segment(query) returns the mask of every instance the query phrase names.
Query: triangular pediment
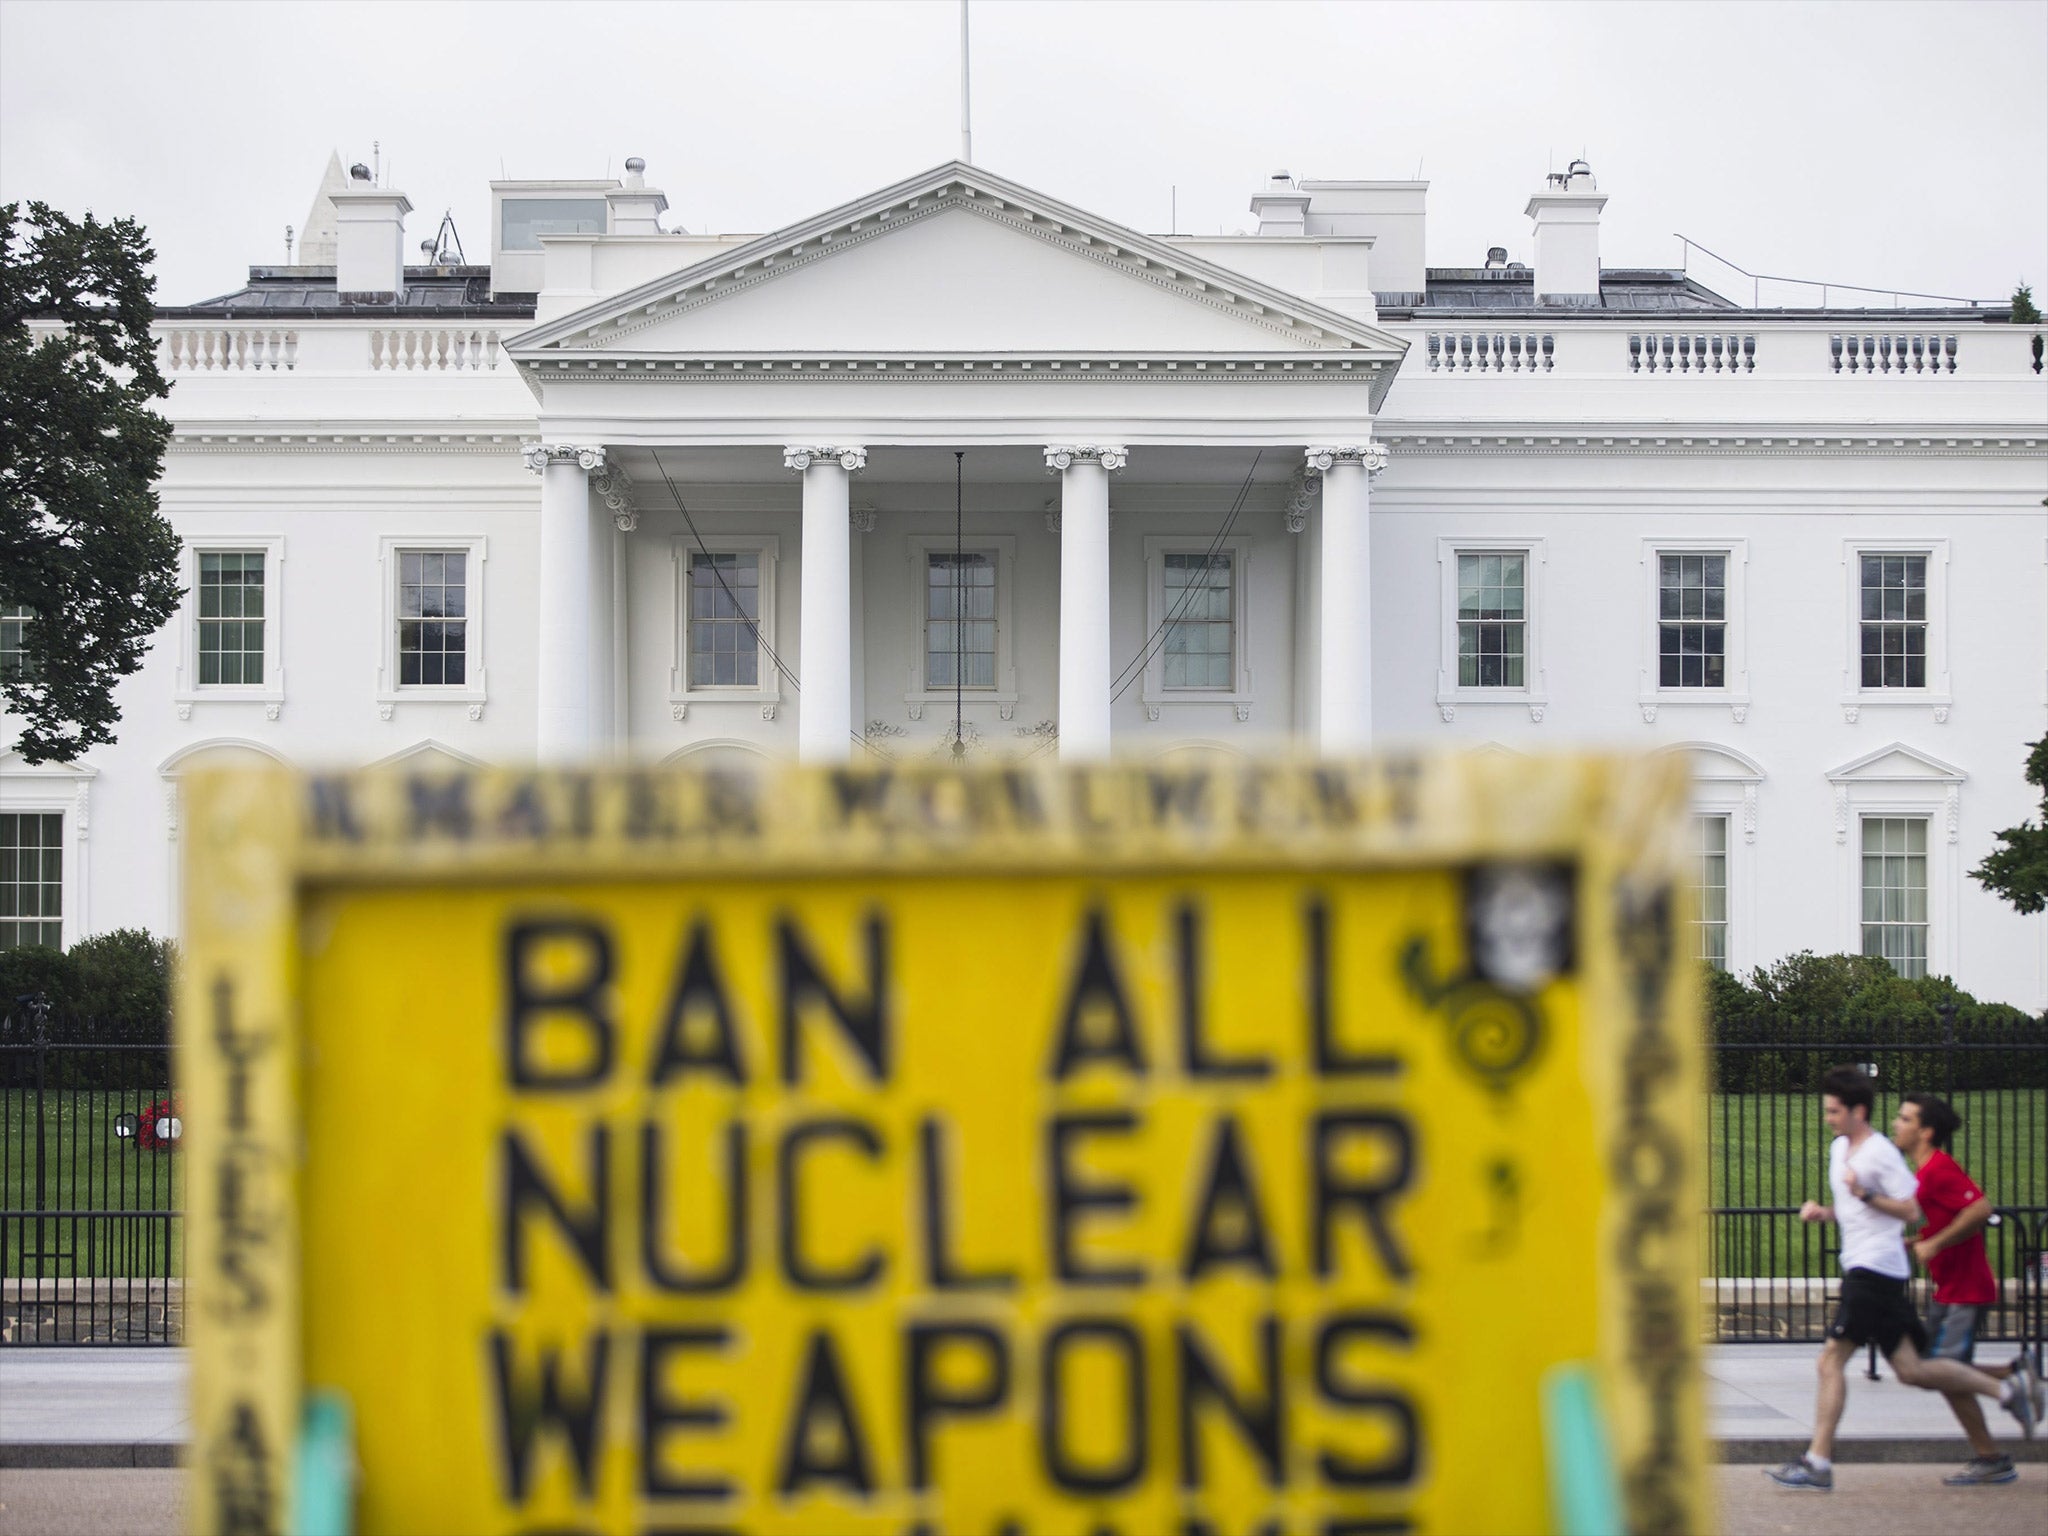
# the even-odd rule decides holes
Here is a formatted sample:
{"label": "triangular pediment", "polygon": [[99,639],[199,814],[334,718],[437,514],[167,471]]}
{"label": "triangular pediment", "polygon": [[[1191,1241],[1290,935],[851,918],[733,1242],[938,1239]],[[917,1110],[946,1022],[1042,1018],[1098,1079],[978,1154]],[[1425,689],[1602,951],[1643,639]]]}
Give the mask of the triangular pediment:
{"label": "triangular pediment", "polygon": [[488,765],[479,759],[448,746],[433,738],[426,738],[368,764],[369,770],[401,770],[409,772],[464,771],[485,769]]}
{"label": "triangular pediment", "polygon": [[514,357],[528,367],[574,358],[595,362],[756,356],[1001,359],[1083,354],[1105,357],[1274,358],[1379,367],[1388,378],[1407,345],[1393,335],[957,161],[530,330],[507,344]]}
{"label": "triangular pediment", "polygon": [[1937,782],[1959,784],[1968,777],[1963,770],[1900,742],[1894,742],[1831,770],[1826,777],[1833,783],[1880,782]]}

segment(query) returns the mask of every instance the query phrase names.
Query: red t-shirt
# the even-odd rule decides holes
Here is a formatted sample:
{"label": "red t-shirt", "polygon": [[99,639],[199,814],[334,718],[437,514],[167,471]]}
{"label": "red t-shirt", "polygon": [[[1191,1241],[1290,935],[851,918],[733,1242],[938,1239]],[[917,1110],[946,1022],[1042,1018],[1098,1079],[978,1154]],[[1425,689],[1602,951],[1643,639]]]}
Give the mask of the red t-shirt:
{"label": "red t-shirt", "polygon": [[[1991,1306],[1997,1299],[1997,1286],[1987,1261],[1982,1227],[1963,1241],[1942,1249],[1926,1266],[1935,1284],[1934,1301],[1942,1303]],[[1934,1149],[1918,1172],[1917,1200],[1926,1221],[1918,1236],[1924,1239],[1944,1231],[1964,1208],[1983,1197],[1983,1193],[1947,1152]]]}

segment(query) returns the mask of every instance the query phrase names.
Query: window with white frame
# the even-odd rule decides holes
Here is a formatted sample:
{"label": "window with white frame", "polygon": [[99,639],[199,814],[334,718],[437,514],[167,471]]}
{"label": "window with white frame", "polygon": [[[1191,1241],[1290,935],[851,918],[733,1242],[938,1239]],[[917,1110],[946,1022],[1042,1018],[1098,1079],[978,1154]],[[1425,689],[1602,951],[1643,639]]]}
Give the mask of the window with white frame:
{"label": "window with white frame", "polygon": [[928,690],[965,689],[993,690],[996,685],[998,631],[996,559],[989,551],[927,551],[925,579],[924,678]]}
{"label": "window with white frame", "polygon": [[687,672],[691,688],[758,688],[760,679],[761,557],[758,550],[688,551]]}
{"label": "window with white frame", "polygon": [[398,659],[400,686],[467,686],[470,559],[463,549],[448,550],[402,550],[398,552]]}
{"label": "window with white frame", "polygon": [[729,535],[678,536],[672,541],[677,621],[671,676],[671,702],[774,702],[780,698],[775,646],[776,576],[779,541],[772,535]]}
{"label": "window with white frame", "polygon": [[1660,688],[1721,689],[1727,686],[1728,560],[1726,554],[1662,552],[1658,558],[1658,684]]}
{"label": "window with white frame", "polygon": [[30,673],[32,665],[27,654],[28,630],[35,617],[33,609],[29,605],[0,601],[0,679]]}
{"label": "window with white frame", "polygon": [[1690,872],[1694,897],[1695,956],[1713,968],[1726,971],[1729,967],[1728,950],[1729,928],[1728,833],[1729,819],[1726,815],[1709,814],[1692,817]]}
{"label": "window with white frame", "polygon": [[260,685],[266,681],[267,561],[263,550],[209,550],[198,553],[196,598],[198,607],[197,680],[201,687]]}
{"label": "window with white frame", "polygon": [[63,814],[55,812],[0,812],[0,949],[30,945],[63,946]]}
{"label": "window with white frame", "polygon": [[1162,647],[1163,665],[1162,686],[1168,690],[1228,690],[1234,686],[1236,647],[1234,556],[1228,549],[1211,552],[1175,551],[1164,553],[1162,575],[1166,620]]}
{"label": "window with white frame", "polygon": [[1247,653],[1251,541],[1241,538],[1153,536],[1143,541],[1147,575],[1147,645],[1141,695],[1149,709],[1168,704],[1229,702],[1242,707],[1252,702],[1251,675]]}
{"label": "window with white frame", "polygon": [[1925,689],[1928,683],[1928,560],[1924,554],[1866,552],[1859,555],[1859,644],[1860,686],[1865,689]]}
{"label": "window with white frame", "polygon": [[1460,551],[1457,556],[1457,685],[1461,688],[1495,688],[1521,690],[1527,688],[1527,556],[1521,551]]}
{"label": "window with white frame", "polygon": [[1865,816],[1861,822],[1862,954],[1886,959],[1900,976],[1911,978],[1927,975],[1929,948],[1928,881],[1928,818],[1903,816]]}
{"label": "window with white frame", "polygon": [[380,704],[412,704],[426,701],[480,703],[486,699],[483,633],[487,543],[482,536],[442,536],[426,539],[383,537],[379,542],[379,567],[383,593],[383,634],[378,693]]}
{"label": "window with white frame", "polygon": [[1846,634],[1842,703],[1847,709],[1932,706],[1937,724],[1945,720],[1952,700],[1948,646],[1947,577],[1950,541],[1939,539],[1843,540]]}
{"label": "window with white frame", "polygon": [[914,627],[898,632],[911,657],[905,672],[905,703],[920,704],[953,699],[957,686],[971,704],[1013,704],[1018,700],[1015,654],[1017,627],[1014,605],[1015,538],[1011,535],[982,535],[958,544],[951,533],[906,536],[908,590],[901,593],[902,618]]}
{"label": "window with white frame", "polygon": [[284,699],[282,590],[286,541],[275,534],[231,534],[187,536],[181,573],[187,593],[175,697],[182,703],[236,699],[273,704]]}

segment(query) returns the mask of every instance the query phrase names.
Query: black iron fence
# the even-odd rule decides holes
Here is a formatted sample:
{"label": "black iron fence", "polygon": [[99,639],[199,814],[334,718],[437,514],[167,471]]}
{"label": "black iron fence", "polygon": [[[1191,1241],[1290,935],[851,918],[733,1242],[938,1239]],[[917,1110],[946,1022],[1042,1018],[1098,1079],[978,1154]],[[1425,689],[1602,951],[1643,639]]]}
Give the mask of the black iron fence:
{"label": "black iron fence", "polygon": [[[1948,1013],[1934,1026],[1892,1022],[1728,1023],[1712,1039],[1706,1123],[1709,1169],[1705,1286],[1716,1339],[1726,1342],[1819,1340],[1839,1289],[1834,1229],[1798,1221],[1802,1201],[1826,1199],[1827,1136],[1820,1119],[1818,1079],[1833,1064],[1859,1063],[1876,1078],[1885,1125],[1906,1091],[1940,1092],[1964,1116],[1953,1152],[1999,1207],[1986,1247],[2002,1293],[1986,1333],[1991,1340],[2043,1340],[2048,1236],[2048,1020],[1979,1027]],[[176,1153],[183,1126],[165,1041],[102,1032],[92,1041],[58,1039],[33,1007],[19,1007],[0,1023],[0,1344],[178,1343],[183,1325],[183,1159]]]}
{"label": "black iron fence", "polygon": [[1706,1280],[1718,1341],[1819,1341],[1831,1316],[1840,1281],[1834,1227],[1800,1222],[1803,1201],[1827,1202],[1828,1134],[1822,1124],[1818,1080],[1833,1065],[1858,1064],[1876,1080],[1878,1131],[1887,1131],[1902,1094],[1924,1090],[1946,1097],[1964,1119],[1951,1152],[1992,1200],[1998,1212],[1986,1233],[1987,1257],[2002,1284],[1983,1338],[2040,1343],[2043,1331],[2043,1245],[2048,1236],[2048,1020],[1977,1024],[1949,1008],[1929,1022],[1816,1020],[1723,1023],[1711,1040],[1707,1136],[1709,1161]]}
{"label": "black iron fence", "polygon": [[0,1345],[122,1345],[178,1343],[183,1325],[182,1117],[171,1083],[169,1049],[162,1039],[122,1039],[117,1032],[89,1041],[53,1039],[46,1012],[26,1002],[0,1024]]}

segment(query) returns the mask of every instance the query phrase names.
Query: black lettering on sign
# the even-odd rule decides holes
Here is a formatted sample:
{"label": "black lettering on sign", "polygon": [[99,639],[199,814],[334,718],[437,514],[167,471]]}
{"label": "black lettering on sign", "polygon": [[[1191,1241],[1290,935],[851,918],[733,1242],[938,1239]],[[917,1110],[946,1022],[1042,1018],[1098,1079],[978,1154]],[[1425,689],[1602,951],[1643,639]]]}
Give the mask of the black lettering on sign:
{"label": "black lettering on sign", "polygon": [[315,839],[354,842],[362,841],[363,833],[352,803],[352,781],[345,775],[323,775],[312,778],[309,785]]}
{"label": "black lettering on sign", "polygon": [[944,1128],[936,1116],[926,1115],[919,1124],[921,1210],[926,1284],[936,1290],[1011,1289],[1018,1279],[1013,1271],[994,1270],[972,1273],[958,1265],[952,1251],[950,1215],[953,1206],[945,1153]]}
{"label": "black lettering on sign", "polygon": [[[1065,1079],[1093,1060],[1117,1062],[1134,1075],[1142,1076],[1148,1071],[1136,1025],[1115,960],[1104,911],[1099,907],[1090,910],[1085,917],[1081,959],[1060,1020],[1051,1076],[1056,1081]],[[1095,1039],[1098,1023],[1107,1026],[1107,1034]]]}
{"label": "black lettering on sign", "polygon": [[467,841],[473,833],[473,819],[470,799],[471,779],[465,774],[458,774],[438,781],[422,776],[407,776],[407,786],[410,815],[409,837],[416,841],[436,832],[459,841]]}
{"label": "black lettering on sign", "polygon": [[1246,1393],[1234,1389],[1203,1347],[1194,1327],[1185,1323],[1175,1326],[1179,1389],[1177,1394],[1180,1486],[1188,1491],[1203,1487],[1206,1479],[1197,1415],[1210,1402],[1222,1409],[1257,1457],[1263,1482],[1277,1489],[1285,1479],[1284,1382],[1280,1368],[1280,1326],[1276,1316],[1267,1313],[1258,1323],[1260,1382]]}
{"label": "black lettering on sign", "polygon": [[1413,1330],[1403,1318],[1389,1313],[1358,1311],[1334,1314],[1318,1330],[1315,1348],[1315,1377],[1318,1393],[1331,1405],[1368,1411],[1384,1416],[1395,1431],[1391,1446],[1376,1460],[1359,1460],[1328,1447],[1318,1454],[1318,1466],[1325,1482],[1334,1487],[1375,1487],[1413,1482],[1416,1474],[1420,1447],[1419,1414],[1406,1394],[1392,1385],[1356,1382],[1342,1372],[1340,1355],[1350,1343],[1377,1341],[1408,1347],[1413,1341]]}
{"label": "black lettering on sign", "polygon": [[831,805],[837,816],[839,828],[851,827],[856,821],[866,821],[879,829],[886,829],[882,814],[892,782],[892,772],[886,768],[870,772],[835,768],[828,773],[827,782],[831,791]]}
{"label": "black lettering on sign", "polygon": [[[1200,1516],[1184,1516],[1178,1530],[1178,1536],[1231,1536],[1231,1533],[1222,1532],[1214,1523]],[[1245,1536],[1287,1536],[1283,1526],[1278,1519],[1269,1519],[1257,1525],[1245,1528]]]}
{"label": "black lettering on sign", "polygon": [[[1410,1188],[1414,1171],[1413,1134],[1405,1118],[1393,1111],[1347,1110],[1319,1113],[1313,1122],[1311,1165],[1315,1272],[1319,1278],[1330,1278],[1334,1269],[1334,1226],[1337,1213],[1349,1209],[1360,1218],[1377,1256],[1391,1278],[1406,1281],[1413,1270],[1394,1234],[1385,1206]],[[1367,1178],[1348,1174],[1338,1165],[1344,1148],[1359,1138],[1378,1142],[1386,1149],[1385,1166]]]}
{"label": "black lettering on sign", "polygon": [[599,1456],[599,1434],[609,1361],[609,1336],[602,1330],[593,1332],[585,1343],[581,1387],[563,1381],[563,1356],[556,1345],[540,1345],[537,1389],[514,1359],[514,1342],[505,1330],[492,1330],[487,1341],[496,1418],[499,1480],[509,1502],[524,1503],[530,1493],[537,1440],[546,1432],[566,1437],[580,1498],[591,1499]]}
{"label": "black lettering on sign", "polygon": [[1141,1265],[1087,1265],[1074,1251],[1075,1229],[1086,1211],[1128,1211],[1136,1207],[1139,1198],[1129,1183],[1086,1182],[1071,1162],[1071,1147],[1086,1136],[1105,1134],[1129,1135],[1137,1128],[1137,1118],[1124,1110],[1054,1116],[1047,1128],[1047,1184],[1052,1196],[1049,1209],[1052,1265],[1056,1277],[1066,1284],[1141,1286],[1146,1276]]}
{"label": "black lettering on sign", "polygon": [[1176,957],[1180,998],[1180,1033],[1184,1071],[1192,1079],[1264,1079],[1274,1070],[1270,1059],[1263,1056],[1228,1058],[1214,1054],[1204,1035],[1202,997],[1202,930],[1200,909],[1193,901],[1182,902],[1175,911]]}
{"label": "black lettering on sign", "polygon": [[846,1377],[830,1332],[821,1328],[812,1334],[797,1395],[789,1416],[787,1435],[775,1490],[785,1497],[801,1491],[813,1482],[833,1482],[858,1495],[872,1495],[875,1485],[865,1434],[846,1383]]}
{"label": "black lettering on sign", "polygon": [[877,1247],[849,1265],[832,1271],[822,1268],[803,1255],[800,1237],[803,1228],[798,1167],[802,1154],[812,1143],[836,1141],[852,1146],[872,1161],[880,1161],[882,1146],[878,1133],[865,1122],[851,1119],[827,1119],[794,1124],[784,1134],[777,1156],[778,1252],[784,1276],[795,1289],[810,1291],[841,1291],[862,1289],[876,1282],[884,1268],[884,1257]]}
{"label": "black lettering on sign", "polygon": [[[729,1290],[746,1271],[748,1263],[748,1137],[746,1123],[737,1117],[728,1123],[723,1139],[725,1148],[723,1187],[727,1214],[727,1232],[723,1262],[694,1271],[670,1259],[662,1250],[663,1212],[669,1207],[665,1195],[668,1160],[662,1126],[651,1119],[642,1123],[640,1143],[639,1220],[642,1266],[647,1279],[654,1288],[667,1294],[709,1294]],[[700,1182],[692,1187],[708,1193],[710,1183]]]}
{"label": "black lettering on sign", "polygon": [[568,1242],[586,1276],[600,1292],[612,1290],[610,1250],[609,1129],[602,1121],[593,1121],[586,1127],[583,1180],[590,1196],[580,1206],[549,1179],[517,1128],[507,1128],[500,1137],[500,1284],[516,1295],[526,1289],[526,1229],[529,1210],[539,1208]]}
{"label": "black lettering on sign", "polygon": [[224,1536],[274,1536],[279,1529],[280,1481],[255,1408],[246,1400],[233,1403],[228,1431],[214,1442],[210,1459],[217,1519]]}
{"label": "black lettering on sign", "polygon": [[1250,1175],[1239,1122],[1235,1115],[1225,1114],[1217,1119],[1214,1140],[1182,1267],[1182,1278],[1191,1283],[1203,1277],[1211,1267],[1244,1264],[1269,1281],[1277,1276],[1257,1185]]}
{"label": "black lettering on sign", "polygon": [[886,1083],[890,1077],[888,931],[881,913],[870,911],[864,921],[867,996],[859,1004],[841,996],[827,980],[795,923],[785,915],[776,922],[781,990],[781,1046],[784,1083],[794,1085],[803,1079],[798,1053],[799,1022],[806,1001],[822,1003],[865,1063],[869,1074],[877,1083]]}
{"label": "black lettering on sign", "polygon": [[760,826],[760,778],[753,773],[728,769],[708,769],[702,780],[704,822],[713,833],[759,834]]}
{"label": "black lettering on sign", "polygon": [[1166,770],[1148,770],[1143,777],[1153,826],[1165,826],[1177,821],[1196,828],[1207,826],[1209,819],[1209,792],[1211,780],[1208,771],[1199,769],[1180,773]]}
{"label": "black lettering on sign", "polygon": [[588,840],[595,834],[595,784],[592,776],[586,773],[564,771],[557,775],[557,783],[566,794],[569,802],[569,833],[580,840]]}
{"label": "black lettering on sign", "polygon": [[531,776],[518,779],[500,808],[497,820],[497,834],[504,839],[523,838],[532,842],[540,842],[548,838],[551,828],[541,780]]}
{"label": "black lettering on sign", "polygon": [[1397,1075],[1404,1067],[1399,1057],[1390,1054],[1353,1051],[1336,1040],[1333,1003],[1332,962],[1329,907],[1321,897],[1313,897],[1304,908],[1304,930],[1307,967],[1306,990],[1312,1050],[1316,1073],[1321,1076]]}
{"label": "black lettering on sign", "polygon": [[688,1399],[672,1395],[665,1376],[670,1357],[687,1350],[725,1350],[730,1344],[730,1330],[720,1326],[647,1330],[641,1341],[638,1402],[641,1491],[648,1498],[715,1499],[727,1497],[734,1491],[730,1480],[715,1476],[685,1477],[674,1474],[663,1463],[663,1453],[669,1436],[684,1429],[719,1429],[729,1421],[724,1405],[714,1399]]}
{"label": "black lettering on sign", "polygon": [[[1039,1443],[1041,1462],[1049,1479],[1065,1492],[1106,1495],[1128,1489],[1143,1477],[1150,1459],[1144,1350],[1136,1330],[1124,1321],[1107,1318],[1067,1320],[1051,1329],[1044,1339],[1040,1366]],[[1070,1395],[1066,1387],[1066,1359],[1071,1352],[1092,1342],[1107,1346],[1120,1360],[1124,1383],[1120,1396],[1125,1410],[1121,1454],[1106,1464],[1085,1465],[1068,1449],[1065,1422]]]}
{"label": "black lettering on sign", "polygon": [[[508,927],[504,950],[505,1054],[513,1087],[536,1092],[567,1092],[599,1084],[612,1072],[616,1031],[604,998],[614,976],[615,959],[610,934],[597,922],[579,917],[523,920]],[[535,1058],[532,1039],[543,1019],[575,1019],[589,1046],[583,1066],[549,1067]],[[550,988],[531,976],[531,956],[547,944],[571,944],[580,950],[584,962],[579,976]]]}
{"label": "black lettering on sign", "polygon": [[648,1079],[650,1087],[662,1087],[672,1078],[692,1070],[716,1073],[735,1086],[746,1083],[733,1011],[717,961],[710,923],[701,917],[692,923],[662,1024]]}
{"label": "black lettering on sign", "polygon": [[[935,1431],[941,1418],[989,1414],[999,1409],[1010,1395],[1010,1355],[1002,1335],[986,1324],[958,1322],[910,1324],[904,1341],[907,1469],[909,1487],[914,1491],[930,1488],[933,1480]],[[955,1349],[973,1349],[987,1364],[981,1380],[967,1386],[941,1381],[941,1357]]]}
{"label": "black lettering on sign", "polygon": [[669,799],[663,792],[663,786],[647,773],[630,773],[625,782],[626,803],[623,825],[624,836],[632,842],[669,841],[676,837],[678,828]]}

